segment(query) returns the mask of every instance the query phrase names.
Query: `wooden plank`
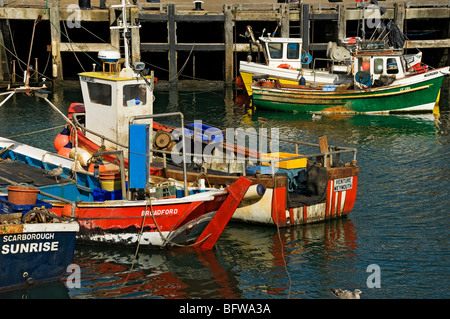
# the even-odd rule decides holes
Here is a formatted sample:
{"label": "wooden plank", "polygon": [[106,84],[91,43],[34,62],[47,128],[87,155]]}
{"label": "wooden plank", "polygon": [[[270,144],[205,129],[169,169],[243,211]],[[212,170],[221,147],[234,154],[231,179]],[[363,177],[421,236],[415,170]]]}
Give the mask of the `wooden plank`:
{"label": "wooden plank", "polygon": [[[173,46],[175,51],[215,51],[225,51],[226,47],[224,43],[178,43]],[[140,48],[141,52],[153,52],[157,51],[162,52],[171,50],[168,43],[141,43]]]}
{"label": "wooden plank", "polygon": [[[319,148],[321,153],[327,153],[329,152],[328,145],[327,136],[325,135],[319,137]],[[326,167],[329,168],[331,167],[330,162],[330,158],[328,155],[326,158]]]}
{"label": "wooden plank", "polygon": [[[110,37],[111,45],[115,50],[119,50],[120,48],[120,30],[118,29],[110,29]],[[114,8],[110,8],[109,11],[109,22],[110,26],[117,25],[116,13],[116,9]]]}
{"label": "wooden plank", "polygon": [[233,80],[233,60],[234,62],[233,55],[233,26],[234,24],[233,19],[232,8],[229,4],[224,7],[224,15],[225,19],[224,28],[224,36],[225,42],[224,46],[225,52],[225,82],[231,84]]}
{"label": "wooden plank", "polygon": [[[59,2],[52,2],[50,8],[50,25],[51,37],[52,53],[53,69],[52,73],[54,78],[58,80],[63,80],[62,62],[61,57],[60,45],[61,41],[61,37],[59,7]],[[55,67],[56,69],[56,75],[55,72]]]}
{"label": "wooden plank", "polygon": [[167,25],[168,29],[168,37],[169,51],[168,55],[169,61],[169,82],[171,85],[177,82],[177,54],[175,46],[177,41],[176,38],[176,33],[175,10],[175,4],[168,4],[168,21]]}
{"label": "wooden plank", "polygon": [[0,22],[0,80],[2,81],[9,80],[10,75],[9,68],[7,53],[5,47],[5,41],[4,41],[2,24]]}
{"label": "wooden plank", "polygon": [[83,51],[88,52],[98,52],[104,50],[116,50],[118,49],[108,43],[75,43],[61,42],[60,45],[60,51],[63,52],[73,52],[71,51],[79,52]]}
{"label": "wooden plank", "polygon": [[345,18],[346,10],[344,6],[342,5],[338,5],[338,39],[339,41],[343,41],[346,37],[346,22]]}
{"label": "wooden plank", "polygon": [[281,19],[281,14],[277,11],[254,11],[250,12],[242,11],[237,11],[235,14],[235,21],[277,21]]}
{"label": "wooden plank", "polygon": [[448,39],[427,40],[409,40],[405,42],[405,46],[403,47],[412,48],[416,47],[419,48],[449,48],[450,46],[450,38],[446,38]]}
{"label": "wooden plank", "polygon": [[4,19],[27,20],[35,20],[39,14],[40,15],[42,16],[42,20],[48,20],[49,18],[49,14],[43,11],[45,10],[41,8],[16,8],[4,7],[0,7],[0,19]]}
{"label": "wooden plank", "polygon": [[[131,29],[131,59],[132,63],[141,61],[140,40],[140,35],[139,28],[135,28]],[[132,25],[135,25],[137,20],[139,16],[139,10],[135,8],[131,8],[130,13],[130,20],[132,23]]]}

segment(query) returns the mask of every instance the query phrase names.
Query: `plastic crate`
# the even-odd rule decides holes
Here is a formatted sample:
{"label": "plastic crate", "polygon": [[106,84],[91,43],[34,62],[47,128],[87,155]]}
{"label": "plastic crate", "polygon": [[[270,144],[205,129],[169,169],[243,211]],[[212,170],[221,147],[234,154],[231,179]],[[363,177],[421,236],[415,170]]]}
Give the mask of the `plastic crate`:
{"label": "plastic crate", "polygon": [[[301,159],[296,159],[285,161],[281,161],[276,163],[275,166],[280,168],[289,169],[303,168],[307,166],[307,159],[305,158],[299,158]],[[291,157],[298,157],[302,155],[300,154],[284,153],[280,152],[278,153],[271,153],[263,154],[262,159],[267,160],[268,160],[275,159],[273,160],[281,159],[285,159]],[[268,166],[271,164],[269,163],[262,163],[262,165]]]}
{"label": "plastic crate", "polygon": [[150,191],[150,196],[158,199],[175,198],[177,197],[177,192],[176,187],[174,182],[169,182],[171,183],[167,183],[164,185],[158,184],[151,188]]}
{"label": "plastic crate", "polygon": [[48,209],[52,209],[52,205],[49,203],[39,200],[36,201],[36,204],[30,205],[17,205],[8,201],[6,196],[0,196],[0,214],[19,213],[25,213],[32,209],[36,207]]}
{"label": "plastic crate", "polygon": [[113,191],[109,191],[99,188],[95,188],[93,191],[93,197],[94,201],[100,201],[102,202],[108,200],[122,200],[122,191],[121,189]]}

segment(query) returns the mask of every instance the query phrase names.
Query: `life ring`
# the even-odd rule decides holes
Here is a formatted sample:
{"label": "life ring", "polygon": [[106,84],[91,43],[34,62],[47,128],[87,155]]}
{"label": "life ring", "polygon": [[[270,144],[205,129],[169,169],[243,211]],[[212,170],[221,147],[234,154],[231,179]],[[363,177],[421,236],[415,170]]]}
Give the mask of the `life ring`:
{"label": "life ring", "polygon": [[281,64],[277,66],[277,68],[292,69],[291,65],[287,64]]}
{"label": "life ring", "polygon": [[302,65],[303,64],[307,64],[311,63],[312,59],[312,56],[310,54],[306,53],[302,53],[301,58]]}

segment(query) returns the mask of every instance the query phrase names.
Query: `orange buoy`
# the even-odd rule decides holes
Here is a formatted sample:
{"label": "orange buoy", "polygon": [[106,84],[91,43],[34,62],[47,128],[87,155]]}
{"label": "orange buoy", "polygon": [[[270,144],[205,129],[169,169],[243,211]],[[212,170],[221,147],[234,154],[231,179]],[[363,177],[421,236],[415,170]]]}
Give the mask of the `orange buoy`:
{"label": "orange buoy", "polygon": [[72,144],[70,141],[60,149],[57,154],[65,157],[69,158],[69,154],[71,149],[72,149]]}
{"label": "orange buoy", "polygon": [[244,88],[245,87],[244,82],[241,76],[239,76],[235,79],[237,80],[235,81],[237,86],[241,88]]}
{"label": "orange buoy", "polygon": [[54,143],[55,150],[58,151],[62,148],[69,142],[70,142],[70,135],[69,131],[66,126],[55,138]]}

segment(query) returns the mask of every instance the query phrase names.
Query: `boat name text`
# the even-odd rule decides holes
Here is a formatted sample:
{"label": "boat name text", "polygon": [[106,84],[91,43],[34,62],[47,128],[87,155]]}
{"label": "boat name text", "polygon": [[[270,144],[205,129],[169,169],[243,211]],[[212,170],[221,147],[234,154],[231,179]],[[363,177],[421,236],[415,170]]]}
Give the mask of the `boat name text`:
{"label": "boat name text", "polygon": [[51,241],[16,243],[20,241],[41,240],[49,240],[54,239],[54,233],[33,233],[31,234],[27,234],[7,235],[3,236],[3,243],[9,243],[7,244],[3,244],[1,248],[1,255],[41,252],[58,251],[59,247],[59,241]]}
{"label": "boat name text", "polygon": [[[178,209],[174,208],[176,209],[158,209],[153,211],[153,215],[157,216],[162,215],[174,215],[178,214]],[[152,215],[151,211],[147,210],[141,212],[141,216],[148,216]]]}
{"label": "boat name text", "polygon": [[53,233],[29,233],[25,234],[5,235],[3,237],[3,242],[19,241],[38,240],[43,240],[43,239],[47,240],[54,239],[55,234]]}
{"label": "boat name text", "polygon": [[352,189],[353,179],[353,177],[348,177],[346,178],[336,179],[334,182],[334,191],[337,192],[341,191],[345,191],[349,189]]}

